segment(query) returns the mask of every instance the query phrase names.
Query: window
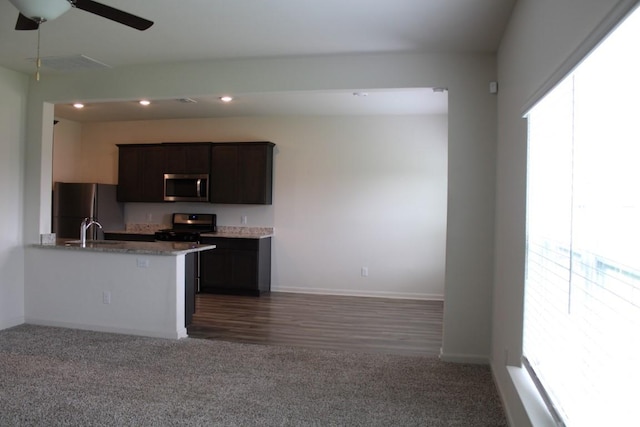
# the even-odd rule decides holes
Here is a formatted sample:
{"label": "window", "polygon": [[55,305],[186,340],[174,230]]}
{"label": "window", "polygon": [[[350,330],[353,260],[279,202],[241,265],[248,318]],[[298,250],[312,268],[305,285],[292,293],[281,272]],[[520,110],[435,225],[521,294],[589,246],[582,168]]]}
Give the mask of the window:
{"label": "window", "polygon": [[536,375],[563,423],[569,426],[640,426],[640,404],[637,398],[640,381],[640,57],[637,52],[640,41],[640,12],[638,8],[561,83],[532,108],[528,115],[529,138],[527,198],[527,252],[525,287],[524,358]]}

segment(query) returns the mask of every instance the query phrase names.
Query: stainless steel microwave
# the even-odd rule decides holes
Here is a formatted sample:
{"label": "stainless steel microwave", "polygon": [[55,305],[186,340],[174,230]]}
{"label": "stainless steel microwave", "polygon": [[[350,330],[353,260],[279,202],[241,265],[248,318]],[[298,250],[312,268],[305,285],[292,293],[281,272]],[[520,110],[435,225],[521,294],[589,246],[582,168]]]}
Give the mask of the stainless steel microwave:
{"label": "stainless steel microwave", "polygon": [[180,201],[203,202],[208,201],[209,181],[209,174],[164,174],[164,201]]}

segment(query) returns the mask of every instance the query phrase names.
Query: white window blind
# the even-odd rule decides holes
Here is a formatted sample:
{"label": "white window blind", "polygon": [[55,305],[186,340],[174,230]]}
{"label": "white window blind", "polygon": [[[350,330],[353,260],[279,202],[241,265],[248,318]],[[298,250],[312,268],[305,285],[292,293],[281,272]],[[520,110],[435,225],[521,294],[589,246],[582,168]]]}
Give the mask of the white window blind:
{"label": "white window blind", "polygon": [[527,250],[525,286],[524,355],[534,371],[564,423],[569,426],[640,426],[640,405],[638,389],[640,385],[640,56],[637,52],[640,44],[640,13],[636,10],[560,84],[528,113],[529,133],[527,204]]}

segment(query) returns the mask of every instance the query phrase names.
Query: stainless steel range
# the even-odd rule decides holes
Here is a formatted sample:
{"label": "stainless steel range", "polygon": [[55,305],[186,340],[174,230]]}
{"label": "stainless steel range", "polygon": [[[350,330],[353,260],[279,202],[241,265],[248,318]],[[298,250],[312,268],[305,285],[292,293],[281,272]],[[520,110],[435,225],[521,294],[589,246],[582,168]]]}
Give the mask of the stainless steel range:
{"label": "stainless steel range", "polygon": [[[174,213],[172,217],[172,228],[159,230],[154,235],[156,241],[166,241],[189,242],[200,243],[202,233],[212,233],[217,231],[216,218],[216,214],[200,214]],[[193,298],[188,299],[187,303],[188,309],[195,308],[195,293],[200,292],[200,251],[193,255],[193,262],[186,262],[184,266],[188,269],[187,274],[189,274],[190,269],[193,268],[194,285]]]}
{"label": "stainless steel range", "polygon": [[172,228],[159,230],[155,234],[155,239],[159,241],[171,241],[194,242],[200,242],[200,234],[217,232],[216,219],[216,214],[200,214],[174,213],[172,217]]}

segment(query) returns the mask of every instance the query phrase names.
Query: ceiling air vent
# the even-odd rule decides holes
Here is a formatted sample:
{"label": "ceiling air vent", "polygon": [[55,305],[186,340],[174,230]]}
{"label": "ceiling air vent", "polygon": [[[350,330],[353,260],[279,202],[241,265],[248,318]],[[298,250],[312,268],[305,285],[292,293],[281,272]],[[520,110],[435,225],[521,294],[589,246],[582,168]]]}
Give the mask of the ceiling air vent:
{"label": "ceiling air vent", "polygon": [[[113,68],[108,65],[84,55],[73,55],[69,56],[45,57],[41,58],[41,63],[42,67],[57,71],[66,72],[84,71]],[[36,58],[29,58],[30,61],[35,62]]]}

